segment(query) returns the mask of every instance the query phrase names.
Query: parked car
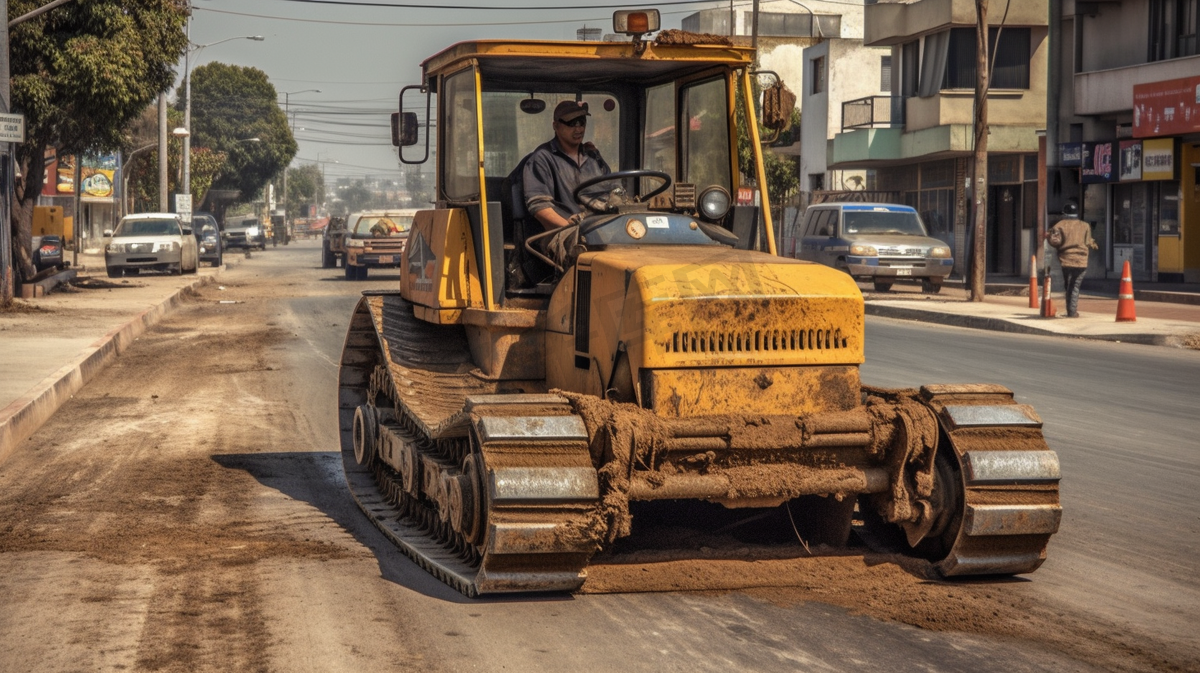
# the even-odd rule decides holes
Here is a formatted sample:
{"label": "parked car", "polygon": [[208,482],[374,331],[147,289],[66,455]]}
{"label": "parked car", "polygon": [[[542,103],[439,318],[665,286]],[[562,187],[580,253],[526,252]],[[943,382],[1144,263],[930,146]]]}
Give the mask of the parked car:
{"label": "parked car", "polygon": [[367,278],[369,268],[396,268],[400,266],[402,254],[417,210],[413,209],[368,211],[353,214],[348,218],[345,237],[345,276],[347,280],[362,280]]}
{"label": "parked car", "polygon": [[37,272],[52,268],[59,269],[64,267],[64,254],[61,236],[49,234],[33,238],[33,261]]}
{"label": "parked car", "polygon": [[192,227],[197,240],[199,261],[208,262],[214,267],[219,267],[223,262],[223,247],[218,224],[212,215],[204,214],[195,214],[192,218]]}
{"label": "parked car", "polygon": [[105,232],[105,259],[108,276],[116,278],[126,274],[135,275],[142,270],[156,270],[179,274],[184,272],[195,273],[198,266],[198,247],[192,228],[186,225],[173,213],[143,213],[125,216],[114,230]]}
{"label": "parked car", "polygon": [[335,216],[330,218],[323,230],[322,239],[322,268],[333,268],[340,263],[344,265],[345,250],[346,218]]}
{"label": "parked car", "polygon": [[857,280],[872,282],[876,291],[889,291],[895,282],[919,282],[926,293],[937,293],[954,266],[950,247],[944,242],[929,236],[917,212],[909,206],[878,203],[824,203],[809,206],[800,229],[800,245],[795,257],[842,269]]}
{"label": "parked car", "polygon": [[223,243],[226,250],[235,248],[250,249],[257,248],[265,251],[267,238],[267,228],[257,216],[228,216],[222,233]]}

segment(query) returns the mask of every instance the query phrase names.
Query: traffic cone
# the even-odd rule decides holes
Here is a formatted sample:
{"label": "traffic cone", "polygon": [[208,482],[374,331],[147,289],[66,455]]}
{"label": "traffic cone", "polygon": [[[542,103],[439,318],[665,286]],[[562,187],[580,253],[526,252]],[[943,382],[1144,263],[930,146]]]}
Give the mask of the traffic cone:
{"label": "traffic cone", "polygon": [[1132,283],[1130,262],[1126,260],[1123,267],[1122,276],[1119,288],[1117,309],[1116,322],[1132,322],[1136,321],[1135,305]]}
{"label": "traffic cone", "polygon": [[1029,298],[1029,308],[1034,309],[1039,308],[1038,286],[1037,279],[1037,256],[1031,256]]}
{"label": "traffic cone", "polygon": [[1044,281],[1044,286],[1042,298],[1041,311],[1040,316],[1044,318],[1052,318],[1056,317],[1056,311],[1053,305],[1051,294],[1051,275],[1047,274]]}

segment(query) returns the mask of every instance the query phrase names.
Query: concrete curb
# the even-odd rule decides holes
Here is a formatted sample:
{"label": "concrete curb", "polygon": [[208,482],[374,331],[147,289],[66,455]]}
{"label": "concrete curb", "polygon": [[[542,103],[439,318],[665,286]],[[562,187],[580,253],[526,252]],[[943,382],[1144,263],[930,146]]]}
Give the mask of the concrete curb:
{"label": "concrete curb", "polygon": [[175,292],[157,305],[147,309],[123,325],[114,329],[86,348],[72,361],[36,385],[28,392],[0,411],[0,465],[15,452],[17,446],[35,432],[68,400],[101,372],[137,338],[182,302],[184,295],[193,292],[198,288],[216,281],[216,275],[202,277]]}
{"label": "concrete curb", "polygon": [[1137,334],[1110,334],[1106,335],[1086,334],[1068,334],[1039,328],[1002,319],[977,316],[950,314],[875,303],[867,303],[864,310],[867,315],[984,330],[1044,336],[1074,338],[1181,348],[1183,344],[1181,338],[1175,335]]}

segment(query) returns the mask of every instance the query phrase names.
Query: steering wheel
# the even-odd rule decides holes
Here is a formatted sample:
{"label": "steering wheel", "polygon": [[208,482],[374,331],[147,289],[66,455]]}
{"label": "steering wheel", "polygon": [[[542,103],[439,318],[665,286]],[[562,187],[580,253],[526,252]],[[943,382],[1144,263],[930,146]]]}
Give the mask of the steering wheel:
{"label": "steering wheel", "polygon": [[[581,199],[580,195],[585,189],[600,183],[627,178],[636,178],[647,177],[656,178],[664,182],[658,188],[643,196],[640,200],[645,201],[665,191],[672,183],[671,176],[664,172],[651,170],[626,170],[609,173],[586,180],[578,185],[572,193],[572,198],[578,203],[587,209],[597,213],[606,212],[592,205],[593,199]],[[604,204],[608,204],[605,199]]]}

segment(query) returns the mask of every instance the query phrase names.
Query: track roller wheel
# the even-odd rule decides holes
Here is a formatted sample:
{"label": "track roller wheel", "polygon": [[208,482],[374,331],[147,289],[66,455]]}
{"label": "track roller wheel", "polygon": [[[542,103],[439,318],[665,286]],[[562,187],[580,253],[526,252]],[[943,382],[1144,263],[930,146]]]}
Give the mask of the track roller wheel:
{"label": "track roller wheel", "polygon": [[369,405],[365,404],[359,406],[355,409],[353,421],[353,437],[354,457],[358,464],[369,468],[375,460],[378,431],[376,415],[374,409]]}

